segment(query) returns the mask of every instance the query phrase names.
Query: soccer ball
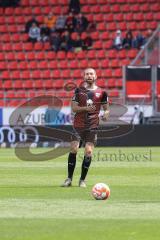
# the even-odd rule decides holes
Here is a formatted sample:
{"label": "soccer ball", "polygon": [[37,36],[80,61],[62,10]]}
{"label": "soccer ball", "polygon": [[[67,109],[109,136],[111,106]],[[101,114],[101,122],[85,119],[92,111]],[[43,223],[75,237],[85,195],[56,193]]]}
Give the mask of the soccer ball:
{"label": "soccer ball", "polygon": [[110,195],[110,190],[108,186],[106,184],[102,183],[98,183],[94,185],[92,189],[92,193],[93,197],[97,200],[106,200]]}

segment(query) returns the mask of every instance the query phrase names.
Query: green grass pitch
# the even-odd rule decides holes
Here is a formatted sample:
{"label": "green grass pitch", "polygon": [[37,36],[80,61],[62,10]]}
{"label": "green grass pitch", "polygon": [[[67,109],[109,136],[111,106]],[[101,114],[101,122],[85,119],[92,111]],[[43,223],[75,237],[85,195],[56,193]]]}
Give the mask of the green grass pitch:
{"label": "green grass pitch", "polygon": [[[24,161],[17,159],[14,153],[14,149],[0,149],[0,240],[7,240],[98,240],[160,240],[160,148],[150,147],[152,148],[96,148],[94,158],[87,179],[87,189],[82,189],[77,186],[79,178],[82,154],[83,149],[81,149],[79,154],[72,188],[63,188],[59,187],[66,177],[67,155],[49,161],[39,162]],[[103,182],[109,184],[111,191],[111,195],[109,199],[105,201],[95,201],[91,195],[91,190],[93,185],[99,182]],[[125,153],[126,159],[120,159],[118,155],[118,151]],[[47,151],[49,149],[34,149],[34,152]],[[117,154],[117,159],[113,154]]]}

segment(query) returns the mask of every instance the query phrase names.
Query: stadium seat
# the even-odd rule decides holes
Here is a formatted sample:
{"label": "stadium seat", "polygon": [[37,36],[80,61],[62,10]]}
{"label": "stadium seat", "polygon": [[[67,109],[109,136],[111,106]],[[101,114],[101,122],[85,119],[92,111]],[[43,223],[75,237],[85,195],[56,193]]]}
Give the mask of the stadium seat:
{"label": "stadium seat", "polygon": [[5,57],[7,61],[11,61],[15,60],[15,54],[12,52],[7,52],[9,53],[5,53]]}
{"label": "stadium seat", "polygon": [[38,89],[42,89],[44,84],[43,85],[44,81],[42,80],[36,80],[34,83],[34,88]]}
{"label": "stadium seat", "polygon": [[34,47],[34,50],[37,51],[41,51],[43,48],[43,43],[41,42],[36,42],[33,47]]}
{"label": "stadium seat", "polygon": [[13,83],[13,88],[18,89],[22,89],[23,87],[23,82],[20,80],[14,80]]}
{"label": "stadium seat", "polygon": [[8,71],[2,71],[1,74],[1,78],[2,80],[5,79],[3,80],[10,79],[10,72]]}
{"label": "stadium seat", "polygon": [[58,67],[58,62],[55,60],[51,61],[49,61],[48,64],[49,69],[53,70],[51,69],[57,69]]}
{"label": "stadium seat", "polygon": [[27,70],[28,68],[28,63],[26,61],[22,61],[17,64],[17,68],[21,71],[22,70]]}
{"label": "stadium seat", "polygon": [[21,71],[21,78],[22,80],[31,79],[31,74],[29,70],[24,70],[26,71]]}
{"label": "stadium seat", "polygon": [[23,82],[23,85],[24,89],[33,89],[34,85],[33,87],[33,81],[29,80],[27,80]]}
{"label": "stadium seat", "polygon": [[69,62],[69,67],[72,69],[77,69],[79,67],[78,62],[79,61],[73,60]]}
{"label": "stadium seat", "polygon": [[76,58],[79,59],[84,59],[86,57],[86,53],[83,51],[81,51],[77,53]]}
{"label": "stadium seat", "polygon": [[68,62],[65,60],[61,60],[63,61],[59,61],[59,68],[62,69],[67,69],[68,67]]}
{"label": "stadium seat", "polygon": [[69,79],[70,77],[70,70],[68,69],[63,70],[61,71],[61,75],[62,79],[65,78]]}
{"label": "stadium seat", "polygon": [[58,52],[57,53],[57,59],[65,59],[66,57],[66,53],[64,51],[60,51]]}
{"label": "stadium seat", "polygon": [[13,51],[18,51],[16,52],[21,51],[23,50],[22,43],[14,43],[12,47]]}
{"label": "stadium seat", "polygon": [[7,80],[3,82],[3,89],[7,89],[5,90],[12,89],[13,88],[12,81],[11,80]]}
{"label": "stadium seat", "polygon": [[0,68],[1,72],[2,70],[6,70],[7,68],[7,63],[5,62],[1,62],[0,64]]}
{"label": "stadium seat", "polygon": [[33,60],[34,61],[29,61],[28,64],[28,69],[33,70],[34,68],[34,70],[38,68],[38,66],[37,61]]}
{"label": "stadium seat", "polygon": [[101,49],[103,50],[99,50],[97,53],[97,58],[100,59],[105,59],[106,58],[106,54],[105,50]]}
{"label": "stadium seat", "polygon": [[114,18],[114,17],[113,13],[109,13],[111,12],[107,13],[104,17],[104,21],[105,19],[106,23],[111,22],[113,22]]}
{"label": "stadium seat", "polygon": [[88,66],[88,61],[84,59],[85,60],[81,60],[79,63],[79,67],[83,69],[87,68]]}
{"label": "stadium seat", "polygon": [[60,79],[61,75],[59,70],[54,70],[53,73],[53,78]]}
{"label": "stadium seat", "polygon": [[[18,65],[16,61],[11,61],[13,62],[9,62],[8,65],[8,69],[10,70],[14,70],[18,68]],[[2,65],[1,66],[2,68]]]}
{"label": "stadium seat", "polygon": [[109,66],[109,60],[107,59],[105,59],[101,61],[101,67],[104,68],[108,68]]}
{"label": "stadium seat", "polygon": [[53,80],[45,80],[44,83],[44,88],[49,89],[53,89]]}
{"label": "stadium seat", "polygon": [[44,60],[43,61],[39,61],[38,64],[38,68],[41,69],[48,69],[48,62]]}
{"label": "stadium seat", "polygon": [[33,70],[32,73],[32,78],[35,79],[41,79],[41,71],[39,70]]}
{"label": "stadium seat", "polygon": [[20,73],[20,71],[16,70],[15,71],[11,71],[10,76],[11,74],[11,79],[20,79],[21,78]]}
{"label": "stadium seat", "polygon": [[86,53],[87,54],[87,58],[90,59],[95,59],[96,57],[96,51],[95,50],[91,50]]}

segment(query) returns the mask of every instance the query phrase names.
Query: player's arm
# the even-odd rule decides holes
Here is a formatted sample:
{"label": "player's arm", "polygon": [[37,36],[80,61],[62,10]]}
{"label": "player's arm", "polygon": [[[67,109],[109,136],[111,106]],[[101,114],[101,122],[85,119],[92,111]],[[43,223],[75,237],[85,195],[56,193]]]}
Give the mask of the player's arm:
{"label": "player's arm", "polygon": [[103,114],[102,119],[103,121],[107,121],[107,120],[109,116],[110,111],[109,107],[108,96],[106,92],[103,92],[102,100],[102,104],[103,110],[104,111]]}
{"label": "player's arm", "polygon": [[93,104],[93,106],[79,106],[77,102],[73,100],[72,100],[71,104],[71,108],[74,113],[85,112],[91,112],[96,110],[96,108]]}
{"label": "player's arm", "polygon": [[103,111],[102,121],[103,119],[103,121],[107,121],[107,120],[109,116],[110,111],[109,108],[109,103],[104,104],[102,105],[104,113]]}

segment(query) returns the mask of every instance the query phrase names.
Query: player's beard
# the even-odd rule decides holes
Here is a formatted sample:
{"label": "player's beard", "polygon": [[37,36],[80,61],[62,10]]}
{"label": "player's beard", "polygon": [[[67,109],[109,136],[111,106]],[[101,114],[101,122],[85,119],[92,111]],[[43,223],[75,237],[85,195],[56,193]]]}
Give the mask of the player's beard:
{"label": "player's beard", "polygon": [[91,88],[95,83],[95,79],[88,79],[85,81],[87,85],[87,87]]}

